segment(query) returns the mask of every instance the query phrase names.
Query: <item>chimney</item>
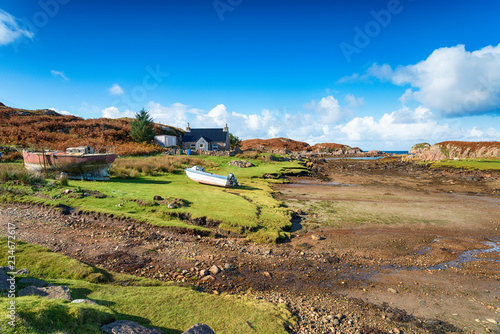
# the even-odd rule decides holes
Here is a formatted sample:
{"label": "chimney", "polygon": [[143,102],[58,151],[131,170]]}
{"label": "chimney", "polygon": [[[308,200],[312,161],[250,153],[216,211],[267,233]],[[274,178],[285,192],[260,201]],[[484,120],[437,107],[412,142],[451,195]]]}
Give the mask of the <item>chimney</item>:
{"label": "chimney", "polygon": [[190,127],[188,122],[187,125],[186,132],[190,132]]}
{"label": "chimney", "polygon": [[224,132],[228,132],[228,127],[226,122],[224,129],[223,130]]}

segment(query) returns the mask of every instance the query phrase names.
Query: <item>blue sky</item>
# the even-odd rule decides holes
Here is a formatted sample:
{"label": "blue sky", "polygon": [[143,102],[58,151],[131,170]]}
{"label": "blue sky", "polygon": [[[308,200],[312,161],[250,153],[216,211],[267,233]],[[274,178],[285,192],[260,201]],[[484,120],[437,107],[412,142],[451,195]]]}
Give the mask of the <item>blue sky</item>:
{"label": "blue sky", "polygon": [[286,137],[311,143],[332,142],[358,146],[365,150],[408,150],[413,144],[424,141],[432,143],[448,140],[497,140],[500,136],[500,23],[498,16],[500,5],[497,1],[436,1],[414,0],[365,1],[221,0],[127,1],[63,0],[15,1],[5,0],[0,3],[0,101],[7,105],[29,109],[50,108],[87,118],[132,116],[144,106],[158,122],[180,127],[219,127],[228,122],[231,132],[243,139]]}

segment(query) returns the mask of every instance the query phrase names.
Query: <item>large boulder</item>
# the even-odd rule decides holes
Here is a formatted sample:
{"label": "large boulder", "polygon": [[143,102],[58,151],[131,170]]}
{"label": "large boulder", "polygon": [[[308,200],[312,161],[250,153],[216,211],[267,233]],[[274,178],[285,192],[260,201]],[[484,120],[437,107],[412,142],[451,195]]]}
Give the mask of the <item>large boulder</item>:
{"label": "large boulder", "polygon": [[7,275],[5,272],[1,271],[0,272],[0,291],[7,291],[12,290],[11,287],[12,287],[15,289],[17,289],[17,287],[15,283],[15,279],[14,281],[11,276]]}
{"label": "large boulder", "polygon": [[234,161],[230,161],[228,164],[231,166],[237,167],[244,168],[252,167],[253,165],[252,163],[244,160],[232,160]]}
{"label": "large boulder", "polygon": [[101,327],[101,330],[109,334],[164,334],[164,332],[160,330],[156,329],[147,328],[136,323],[132,321],[122,320],[117,321]]}
{"label": "large boulder", "polygon": [[18,294],[19,297],[26,296],[38,295],[44,297],[48,299],[59,299],[72,300],[69,287],[63,286],[55,286],[43,287],[29,286],[19,291]]}
{"label": "large boulder", "polygon": [[27,285],[38,287],[45,287],[49,285],[49,283],[45,281],[39,279],[33,278],[21,278],[18,283],[23,284],[26,286]]}

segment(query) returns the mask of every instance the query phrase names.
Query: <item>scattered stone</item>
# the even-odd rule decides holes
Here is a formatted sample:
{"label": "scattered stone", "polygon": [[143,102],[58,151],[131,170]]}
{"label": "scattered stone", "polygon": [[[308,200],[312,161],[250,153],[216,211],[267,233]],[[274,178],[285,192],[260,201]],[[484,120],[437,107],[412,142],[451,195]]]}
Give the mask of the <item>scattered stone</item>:
{"label": "scattered stone", "polygon": [[164,334],[164,332],[160,330],[147,328],[136,323],[132,321],[120,320],[107,325],[101,326],[101,330],[108,334]]}
{"label": "scattered stone", "polygon": [[493,324],[498,324],[498,322],[496,320],[492,319],[487,319],[485,320]]}
{"label": "scattered stone", "polygon": [[199,275],[200,277],[204,277],[208,275],[209,275],[209,271],[205,269],[201,269],[203,270],[200,270]]}
{"label": "scattered stone", "polygon": [[325,239],[321,236],[316,234],[312,234],[311,237],[311,239],[316,240],[322,240]]}
{"label": "scattered stone", "polygon": [[64,286],[60,286],[40,287],[30,286],[23,289],[18,292],[18,296],[22,297],[23,296],[27,296],[38,295],[44,297],[48,299],[59,299],[72,300],[69,287]]}
{"label": "scattered stone", "polygon": [[157,201],[161,201],[164,199],[162,197],[158,195],[154,195],[153,200]]}
{"label": "scattered stone", "polygon": [[333,320],[333,324],[336,326],[340,325],[340,320],[336,318]]}
{"label": "scattered stone", "polygon": [[252,163],[244,160],[234,160],[227,163],[231,166],[235,167],[246,168],[254,166]]}
{"label": "scattered stone", "polygon": [[49,285],[49,283],[45,281],[39,279],[33,278],[22,278],[22,279],[18,281],[18,283],[26,285],[34,286],[39,287],[45,287]]}
{"label": "scattered stone", "polygon": [[77,299],[75,300],[74,300],[70,303],[85,303],[94,305],[98,305],[97,303],[91,300],[87,299]]}
{"label": "scattered stone", "polygon": [[28,273],[28,269],[26,268],[22,268],[24,269],[21,269],[15,272],[15,275],[27,275]]}
{"label": "scattered stone", "polygon": [[215,275],[221,272],[221,270],[218,266],[214,265],[209,269],[210,273],[213,273],[211,274]]}
{"label": "scattered stone", "polygon": [[215,334],[214,332],[209,326],[205,324],[197,323],[190,328],[181,334]]}
{"label": "scattered stone", "polygon": [[175,205],[171,203],[169,204],[168,205],[169,210],[170,209],[174,209],[175,207]]}
{"label": "scattered stone", "polygon": [[209,275],[207,275],[200,279],[201,282],[212,281],[216,280],[215,279],[213,276]]}
{"label": "scattered stone", "polygon": [[226,263],[224,267],[227,270],[235,270],[237,268],[234,264],[228,263]]}
{"label": "scattered stone", "polygon": [[397,328],[394,328],[393,331],[393,333],[398,334],[402,334],[402,331]]}
{"label": "scattered stone", "polygon": [[272,276],[271,273],[270,273],[266,271],[265,271],[261,273],[263,274],[263,275],[269,278],[273,277]]}
{"label": "scattered stone", "polygon": [[392,293],[397,294],[398,292],[398,291],[392,288],[388,288],[387,291]]}

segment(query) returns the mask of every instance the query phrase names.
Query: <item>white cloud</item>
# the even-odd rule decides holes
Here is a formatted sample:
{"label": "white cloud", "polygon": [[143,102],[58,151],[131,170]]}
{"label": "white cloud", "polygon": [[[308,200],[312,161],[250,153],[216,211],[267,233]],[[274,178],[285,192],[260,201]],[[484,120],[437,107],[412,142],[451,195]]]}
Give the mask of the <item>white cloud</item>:
{"label": "white cloud", "polygon": [[346,100],[349,104],[348,105],[349,108],[354,108],[362,106],[365,104],[364,98],[363,97],[357,98],[353,95],[351,94],[347,94],[345,97],[345,102]]}
{"label": "white cloud", "polygon": [[57,109],[52,107],[53,108],[49,108],[49,110],[52,110],[62,115],[73,115],[70,112],[62,110]]}
{"label": "white cloud", "polygon": [[33,37],[33,33],[27,30],[20,27],[16,18],[0,8],[0,45],[7,45],[24,36],[31,39]]}
{"label": "white cloud", "polygon": [[110,94],[110,95],[117,96],[123,95],[124,94],[124,90],[117,84],[115,84],[108,90]]}
{"label": "white cloud", "polygon": [[145,108],[156,122],[177,127],[181,128],[185,128],[188,122],[202,112],[202,109],[191,108],[190,106],[180,103],[175,103],[168,106],[163,106],[159,103],[152,101],[145,106]]}
{"label": "white cloud", "polygon": [[134,118],[135,116],[135,112],[128,110],[121,112],[120,112],[118,108],[117,108],[113,106],[111,107],[105,108],[102,112],[102,117],[114,119],[115,118],[125,118],[123,117]]}
{"label": "white cloud", "polygon": [[438,124],[430,110],[424,107],[420,106],[414,110],[404,107],[391,113],[386,113],[377,121],[373,116],[357,117],[353,119],[343,126],[338,127],[338,130],[345,135],[345,140],[350,141],[368,141],[373,140],[396,141],[400,140],[413,142],[437,140],[454,134],[454,130],[447,124]]}
{"label": "white cloud", "polygon": [[[461,123],[451,126],[447,123],[440,122],[438,118],[429,108],[422,106],[411,108],[404,106],[398,110],[383,115],[378,119],[372,116],[360,117],[352,117],[345,123],[336,122],[337,116],[336,112],[345,109],[332,97],[327,96],[318,102],[314,101],[305,105],[305,109],[297,113],[292,114],[278,110],[265,109],[251,114],[244,114],[229,110],[224,104],[220,104],[209,110],[197,109],[181,103],[175,103],[167,106],[151,101],[145,107],[156,122],[181,128],[185,128],[189,121],[191,127],[223,127],[227,122],[230,132],[243,139],[285,137],[313,144],[323,142],[335,142],[360,147],[365,150],[374,149],[384,149],[407,150],[415,144],[424,141],[433,143],[448,140],[494,140],[500,136],[499,130],[494,128],[486,129],[478,127],[464,127]],[[111,118],[126,117],[135,117],[135,111],[120,111],[115,106],[102,110],[103,117]],[[347,101],[359,101],[359,98],[345,96]],[[324,114],[318,114],[317,110],[329,110]],[[327,118],[331,122],[324,122]]]}
{"label": "white cloud", "polygon": [[472,52],[466,51],[464,45],[437,49],[426,59],[414,65],[402,66],[394,70],[387,64],[380,66],[375,64],[368,70],[367,75],[376,77],[382,80],[391,80],[394,84],[401,85],[409,84],[412,88],[406,91],[401,98],[403,102],[414,100],[441,113],[446,116],[454,116],[477,115],[491,113],[498,113],[500,106],[500,44],[496,46],[488,46]]}
{"label": "white cloud", "polygon": [[69,78],[63,73],[65,72],[60,71],[52,70],[50,71],[51,73],[54,77],[62,79],[64,81],[69,81]]}
{"label": "white cloud", "polygon": [[358,81],[360,79],[360,75],[357,73],[355,73],[350,76],[345,76],[338,80],[337,83],[349,83]]}
{"label": "white cloud", "polygon": [[[316,113],[320,121],[327,124],[337,123],[343,120],[347,117],[352,115],[352,111],[346,108],[342,108],[337,100],[331,95],[324,97],[318,102],[316,100],[312,100],[311,102],[304,105],[305,110],[310,110]],[[353,96],[350,98],[355,100],[357,99]]]}

